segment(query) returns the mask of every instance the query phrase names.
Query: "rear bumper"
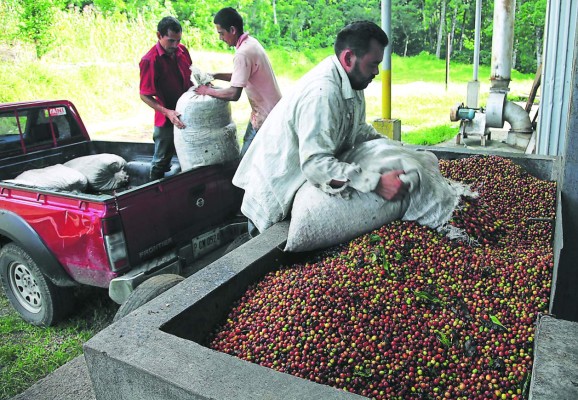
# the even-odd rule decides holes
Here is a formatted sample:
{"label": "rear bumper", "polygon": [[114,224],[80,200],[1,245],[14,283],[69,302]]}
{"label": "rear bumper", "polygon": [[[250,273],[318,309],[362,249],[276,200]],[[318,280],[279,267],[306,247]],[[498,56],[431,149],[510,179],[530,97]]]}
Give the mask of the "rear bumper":
{"label": "rear bumper", "polygon": [[142,265],[138,268],[132,270],[124,275],[111,280],[109,287],[109,295],[112,300],[121,305],[125,301],[135,288],[149,278],[156,275],[163,274],[180,274],[182,269],[181,266],[181,261],[174,250],[162,256]]}
{"label": "rear bumper", "polygon": [[[161,256],[149,261],[119,277],[112,279],[109,285],[109,297],[118,304],[122,304],[128,297],[139,285],[152,276],[163,274],[175,274],[182,275],[183,269],[191,265],[198,259],[211,252],[228,244],[247,230],[247,225],[246,220],[243,222],[235,221],[199,235],[178,249],[167,252]],[[214,238],[218,238],[218,243],[213,242],[207,243],[208,238],[215,240]],[[204,245],[205,247],[201,249],[199,245]]]}

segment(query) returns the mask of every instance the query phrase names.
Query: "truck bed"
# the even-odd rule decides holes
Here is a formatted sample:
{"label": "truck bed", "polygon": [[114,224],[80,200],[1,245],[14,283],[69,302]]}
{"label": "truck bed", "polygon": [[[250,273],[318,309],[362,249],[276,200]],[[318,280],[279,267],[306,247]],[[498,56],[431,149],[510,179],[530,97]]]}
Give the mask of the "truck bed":
{"label": "truck bed", "polygon": [[[131,268],[157,259],[168,252],[177,253],[180,259],[194,260],[199,252],[195,245],[205,246],[217,236],[219,227],[235,219],[238,214],[242,192],[231,183],[238,161],[202,167],[182,172],[175,156],[171,168],[162,180],[149,180],[149,173],[154,145],[150,143],[87,141],[43,150],[0,160],[0,176],[2,180],[13,179],[24,171],[60,164],[81,156],[109,153],[123,157],[127,161],[128,187],[106,192],[71,192],[37,188],[0,181],[0,196],[5,199],[5,209],[10,209],[17,198],[19,203],[26,202],[32,213],[49,214],[50,207],[53,214],[60,214],[60,220],[72,224],[74,219],[86,218],[87,210],[92,210],[99,219],[108,217],[113,213],[119,214],[127,245]],[[91,259],[61,260],[75,280],[105,287],[117,274],[97,260],[95,265],[90,265]],[[65,231],[54,232],[54,238],[66,237],[59,246],[88,246],[86,233],[75,233],[78,237],[73,241]],[[203,234],[207,237],[205,241],[191,243],[191,238],[197,238]],[[52,226],[63,227],[62,221]]]}

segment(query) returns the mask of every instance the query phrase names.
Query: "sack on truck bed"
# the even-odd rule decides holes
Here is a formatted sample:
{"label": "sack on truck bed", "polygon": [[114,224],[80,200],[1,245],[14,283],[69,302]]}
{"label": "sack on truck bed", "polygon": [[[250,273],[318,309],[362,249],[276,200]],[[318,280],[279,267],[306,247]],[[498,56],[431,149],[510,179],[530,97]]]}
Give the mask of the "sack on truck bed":
{"label": "sack on truck bed", "polygon": [[383,199],[374,193],[360,193],[352,189],[343,192],[350,194],[348,199],[339,194],[330,195],[306,183],[297,191],[292,208],[288,238],[285,251],[303,251],[319,249],[347,241],[378,228],[387,223],[400,218],[407,221],[414,221],[432,228],[441,228],[450,219],[462,196],[476,196],[467,185],[452,181],[442,176],[439,170],[437,157],[431,152],[407,149],[387,139],[376,139],[359,145],[338,157],[342,161],[358,165],[362,168],[381,173],[394,170],[404,170],[405,174],[399,176],[409,187],[409,193],[403,202],[391,202]]}
{"label": "sack on truck bed", "polygon": [[192,88],[180,97],[176,106],[176,111],[180,113],[180,119],[185,125],[185,129],[174,128],[174,140],[176,153],[183,171],[198,167],[228,162],[239,158],[240,151],[237,136],[236,126],[232,120],[230,103],[225,101],[208,96],[197,95]]}
{"label": "sack on truck bed", "polygon": [[76,158],[64,163],[64,166],[71,168],[85,175],[88,181],[88,188],[94,191],[104,191],[113,190],[127,185],[129,177],[125,169],[127,162],[120,156],[114,154],[102,153],[104,154],[89,155]]}
{"label": "sack on truck bed", "polygon": [[52,190],[69,191],[84,192],[88,186],[88,181],[85,175],[73,169],[60,164],[54,165],[39,169],[34,169],[23,172],[14,179],[4,181],[7,182],[21,184],[37,188]]}

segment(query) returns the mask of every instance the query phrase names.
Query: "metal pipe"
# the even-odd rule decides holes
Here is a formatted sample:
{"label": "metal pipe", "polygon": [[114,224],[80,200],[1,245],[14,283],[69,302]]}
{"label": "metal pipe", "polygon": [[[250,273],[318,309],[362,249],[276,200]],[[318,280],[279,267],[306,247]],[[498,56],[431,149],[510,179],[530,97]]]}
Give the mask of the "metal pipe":
{"label": "metal pipe", "polygon": [[391,50],[393,41],[391,34],[391,0],[381,0],[381,18],[382,28],[386,34],[389,40],[389,44],[384,48],[384,56],[382,64],[382,70],[381,74],[382,82],[382,118],[385,120],[391,120]]}
{"label": "metal pipe", "polygon": [[511,127],[510,132],[531,134],[533,130],[532,124],[529,115],[524,108],[510,101],[506,101],[504,106],[503,119],[509,123]]}
{"label": "metal pipe", "polygon": [[532,133],[533,129],[528,113],[520,106],[512,102],[506,100],[506,94],[509,90],[509,85],[511,78],[514,32],[515,0],[495,0],[494,5],[493,35],[492,40],[491,81],[489,104],[488,109],[495,108],[489,106],[495,104],[496,108],[488,112],[488,126],[499,127],[503,127],[504,120],[510,124],[512,133]]}
{"label": "metal pipe", "polygon": [[492,43],[491,78],[491,90],[499,91],[503,90],[507,91],[511,77],[513,46],[514,26],[515,4],[515,0],[494,0],[494,7],[493,32]]}
{"label": "metal pipe", "polygon": [[474,52],[473,63],[474,68],[473,73],[473,81],[477,81],[478,79],[479,64],[480,50],[480,38],[481,22],[481,18],[482,0],[476,0],[475,21],[475,31]]}

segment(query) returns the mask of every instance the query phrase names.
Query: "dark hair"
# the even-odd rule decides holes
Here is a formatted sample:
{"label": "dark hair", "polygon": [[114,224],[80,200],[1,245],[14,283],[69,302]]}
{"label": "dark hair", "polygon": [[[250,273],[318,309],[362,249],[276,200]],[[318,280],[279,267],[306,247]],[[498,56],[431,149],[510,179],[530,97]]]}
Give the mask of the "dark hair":
{"label": "dark hair", "polygon": [[375,39],[380,44],[384,47],[386,47],[388,43],[388,38],[385,32],[376,24],[370,21],[356,21],[344,27],[338,34],[334,46],[334,50],[337,57],[344,49],[351,49],[357,57],[362,57],[369,51],[371,39]]}
{"label": "dark hair", "polygon": [[222,9],[215,14],[213,22],[219,25],[226,30],[229,31],[232,26],[236,27],[239,34],[243,34],[243,19],[239,13],[233,8],[228,7]]}
{"label": "dark hair", "polygon": [[173,31],[174,33],[178,33],[182,32],[182,28],[180,22],[176,18],[171,16],[163,17],[157,26],[157,30],[160,34],[162,38],[167,35],[169,30]]}

